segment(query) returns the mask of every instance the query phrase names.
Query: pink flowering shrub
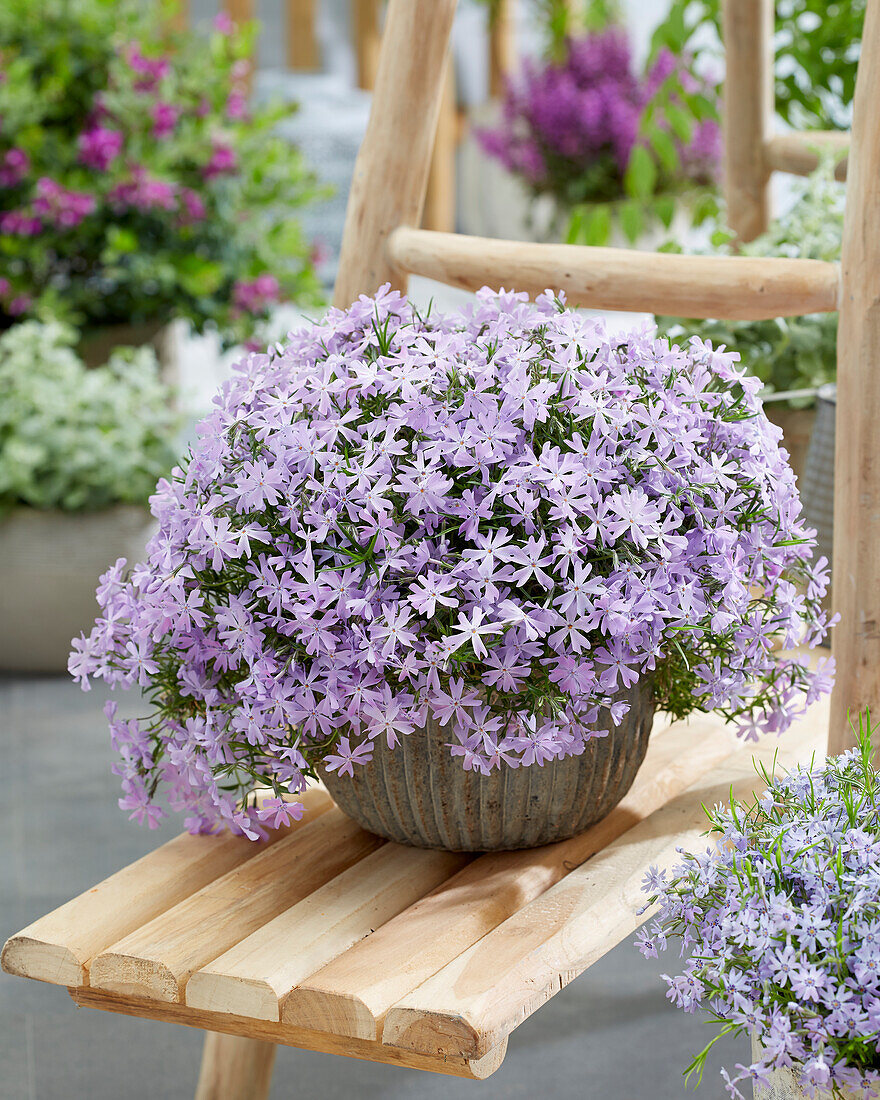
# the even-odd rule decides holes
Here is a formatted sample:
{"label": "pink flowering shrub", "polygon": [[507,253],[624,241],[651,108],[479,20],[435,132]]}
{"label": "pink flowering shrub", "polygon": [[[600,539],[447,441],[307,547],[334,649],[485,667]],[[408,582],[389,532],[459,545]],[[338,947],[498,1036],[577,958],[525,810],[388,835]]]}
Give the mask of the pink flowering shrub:
{"label": "pink flowering shrub", "polygon": [[0,249],[4,282],[0,291],[0,331],[22,316],[56,316],[84,327],[124,323],[159,324],[181,315],[199,329],[216,328],[227,343],[251,338],[279,301],[315,302],[319,295],[308,243],[303,238],[293,212],[315,193],[314,179],[295,148],[273,131],[292,108],[248,108],[250,35],[239,33],[225,16],[210,35],[170,34],[166,7],[129,0],[81,0],[77,3],[34,4],[29,0],[10,0],[0,5]]}
{"label": "pink flowering shrub", "polygon": [[432,713],[447,728],[450,751],[468,769],[533,766],[582,751],[604,710],[623,717],[615,692],[650,674],[658,705],[681,717],[693,710],[720,709],[749,737],[785,728],[830,682],[774,647],[817,643],[824,635],[825,561],[813,563],[792,473],[754,393],[761,383],[738,370],[736,356],[696,341],[683,350],[642,331],[610,340],[599,322],[566,310],[549,292],[530,305],[525,295],[483,291],[462,315],[426,317],[388,287],[291,334],[287,345],[247,357],[221,392],[187,463],[160,485],[151,505],[159,524],[146,561],[129,571],[120,559],[103,578],[97,595],[103,612],[91,634],[76,641],[70,671],[87,688],[90,677],[147,691],[155,711],[141,721],[122,721],[107,707],[128,811],[152,822],[160,815],[159,788],[195,829],[229,825],[252,836],[284,817],[279,800],[258,811],[249,796],[256,784],[271,785],[277,797],[303,788],[319,762],[331,770],[368,766],[377,739],[393,747]]}
{"label": "pink flowering shrub", "polygon": [[600,217],[595,204],[628,202],[621,224],[631,238],[638,237],[645,212],[654,204],[665,218],[671,195],[696,186],[713,184],[720,168],[721,145],[715,88],[689,71],[687,58],[675,57],[667,48],[658,49],[644,73],[636,72],[627,35],[620,27],[564,40],[561,58],[524,63],[518,78],[508,81],[497,125],[476,132],[483,149],[524,181],[531,192],[553,194],[565,208],[575,207],[570,239],[577,240],[583,235],[585,217],[604,227],[603,239],[586,239],[586,243],[602,244],[610,228],[607,206]]}
{"label": "pink flowering shrub", "polygon": [[[685,963],[681,975],[664,975],[670,1000],[689,1013],[704,1008],[721,1034],[755,1035],[763,1050],[760,1059],[722,1072],[729,1096],[741,1100],[752,1095],[751,1082],[766,1081],[773,1070],[791,1067],[806,1096],[880,1096],[880,779],[873,765],[870,723],[859,719],[858,747],[834,759],[770,779],[765,794],[748,802],[715,808],[708,816],[717,845],[700,854],[687,854],[671,873],[652,868],[644,884],[651,903],[660,902],[660,914],[638,935],[642,954],[652,958],[678,940]],[[712,1043],[693,1060],[688,1073],[701,1075]]]}

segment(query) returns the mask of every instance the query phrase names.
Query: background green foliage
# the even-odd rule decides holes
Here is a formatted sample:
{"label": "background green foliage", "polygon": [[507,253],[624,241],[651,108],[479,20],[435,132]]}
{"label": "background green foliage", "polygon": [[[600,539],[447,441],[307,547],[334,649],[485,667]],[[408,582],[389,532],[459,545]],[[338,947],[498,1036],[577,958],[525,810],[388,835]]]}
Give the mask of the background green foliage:
{"label": "background green foliage", "polygon": [[[295,211],[316,194],[316,182],[297,149],[277,134],[277,123],[295,108],[287,106],[254,110],[245,118],[229,108],[230,94],[242,85],[242,71],[251,53],[251,33],[198,35],[170,31],[171,4],[133,0],[4,0],[0,5],[0,163],[11,148],[25,151],[32,168],[19,185],[0,189],[0,212],[28,209],[41,176],[96,198],[96,210],[73,229],[46,227],[33,237],[0,232],[0,273],[13,285],[7,299],[19,295],[32,301],[28,315],[64,318],[79,326],[164,321],[183,315],[198,331],[215,327],[230,344],[251,336],[269,308],[242,310],[235,305],[235,286],[267,272],[277,279],[282,300],[319,301],[319,289]],[[177,210],[143,209],[111,202],[112,189],[132,178],[132,170],[144,170],[151,179],[197,193],[207,209],[206,218],[185,220]],[[104,172],[84,165],[77,143],[79,135],[97,123],[125,133],[123,152]],[[133,44],[148,58],[166,57],[171,67],[154,92],[141,91],[128,58]],[[180,117],[169,136],[156,137],[150,111],[157,99],[178,109]],[[212,176],[204,171],[218,142],[235,153],[236,171]],[[13,322],[0,303],[0,329]]]}
{"label": "background green foliage", "polygon": [[[739,352],[749,372],[762,379],[769,391],[781,392],[815,388],[836,379],[836,351],[838,313],[828,313],[758,321],[735,321],[699,320],[663,317],[657,319],[660,332],[679,342],[692,335]],[[796,200],[788,211],[773,222],[767,232],[738,249],[740,254],[761,257],[780,256],[809,258],[832,262],[840,259],[844,209],[845,187],[833,179],[833,160],[827,160],[812,176],[801,182]],[[732,234],[721,228],[715,238],[721,252],[731,252]],[[793,406],[805,406],[814,403],[811,396],[791,400]]]}
{"label": "background green foliage", "polygon": [[17,505],[68,511],[96,510],[120,503],[145,504],[159,477],[169,474],[178,452],[178,422],[170,407],[170,389],[160,382],[155,355],[150,349],[119,349],[104,368],[86,369],[73,350],[77,337],[75,330],[58,322],[27,321],[0,334],[0,517]]}

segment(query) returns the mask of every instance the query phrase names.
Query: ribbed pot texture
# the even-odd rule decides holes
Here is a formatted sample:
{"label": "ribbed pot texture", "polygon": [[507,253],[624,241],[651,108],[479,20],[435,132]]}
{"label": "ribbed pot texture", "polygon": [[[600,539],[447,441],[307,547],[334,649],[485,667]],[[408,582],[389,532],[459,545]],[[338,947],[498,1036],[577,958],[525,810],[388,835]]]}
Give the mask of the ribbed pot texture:
{"label": "ribbed pot texture", "polygon": [[460,757],[450,756],[450,732],[433,720],[408,736],[392,751],[384,742],[375,745],[372,762],[345,776],[322,771],[322,778],[339,807],[367,830],[397,842],[417,847],[459,851],[509,850],[536,846],[572,837],[608,814],[630,788],[646,752],[654,711],[651,679],[644,679],[616,696],[631,703],[629,712],[617,728],[608,717],[601,723],[608,736],[591,740],[582,755],[516,769],[503,766],[487,776],[463,769]]}

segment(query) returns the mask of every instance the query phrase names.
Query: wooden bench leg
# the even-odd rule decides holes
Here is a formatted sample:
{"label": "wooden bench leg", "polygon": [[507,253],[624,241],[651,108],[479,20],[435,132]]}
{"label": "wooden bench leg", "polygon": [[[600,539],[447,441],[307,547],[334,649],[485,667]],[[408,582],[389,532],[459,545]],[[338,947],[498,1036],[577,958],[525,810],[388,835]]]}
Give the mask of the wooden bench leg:
{"label": "wooden bench leg", "polygon": [[276,1050],[276,1044],[235,1035],[206,1032],[200,1074],[194,1100],[267,1100],[270,1088]]}

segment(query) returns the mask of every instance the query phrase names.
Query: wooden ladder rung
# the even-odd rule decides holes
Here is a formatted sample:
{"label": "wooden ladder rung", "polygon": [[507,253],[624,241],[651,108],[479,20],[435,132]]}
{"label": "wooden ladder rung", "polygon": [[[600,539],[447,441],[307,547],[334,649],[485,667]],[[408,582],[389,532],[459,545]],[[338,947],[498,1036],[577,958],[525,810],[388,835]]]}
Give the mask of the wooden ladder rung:
{"label": "wooden ladder rung", "polygon": [[565,291],[569,304],[600,309],[649,312],[665,315],[736,320],[758,320],[838,309],[839,265],[818,260],[727,256],[693,256],[613,248],[516,242],[401,227],[392,232],[387,244],[390,260],[401,270],[474,292],[484,286],[527,292],[532,298],[547,289]]}
{"label": "wooden ladder rung", "polygon": [[808,175],[818,167],[821,153],[830,151],[836,155],[835,177],[842,181],[846,179],[850,133],[838,131],[807,131],[772,135],[764,144],[764,161],[768,169],[799,175]]}

